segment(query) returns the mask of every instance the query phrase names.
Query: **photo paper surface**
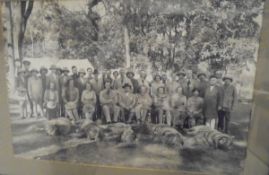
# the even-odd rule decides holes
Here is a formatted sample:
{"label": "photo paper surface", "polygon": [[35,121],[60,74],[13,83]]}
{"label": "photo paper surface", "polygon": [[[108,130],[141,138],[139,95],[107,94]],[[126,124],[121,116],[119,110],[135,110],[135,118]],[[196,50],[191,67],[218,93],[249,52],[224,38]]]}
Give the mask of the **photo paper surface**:
{"label": "photo paper surface", "polygon": [[62,161],[69,163],[122,167],[184,171],[217,174],[242,174],[247,147],[248,127],[251,120],[253,98],[252,98],[264,2],[263,0],[166,0],[88,0],[44,1],[30,0],[28,1],[6,1],[2,7],[4,28],[5,46],[11,127],[14,156],[27,159]]}

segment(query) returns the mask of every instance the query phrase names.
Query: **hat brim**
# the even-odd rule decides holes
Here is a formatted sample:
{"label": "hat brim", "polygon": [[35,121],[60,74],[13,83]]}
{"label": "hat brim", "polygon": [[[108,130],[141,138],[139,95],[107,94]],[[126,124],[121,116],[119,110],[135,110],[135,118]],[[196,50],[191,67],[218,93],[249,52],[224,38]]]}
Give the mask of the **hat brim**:
{"label": "hat brim", "polygon": [[201,73],[197,75],[198,79],[200,76],[205,76],[206,78],[206,74],[205,73]]}
{"label": "hat brim", "polygon": [[21,63],[30,65],[32,63],[30,61],[26,61],[26,60]]}
{"label": "hat brim", "polygon": [[232,81],[233,81],[233,78],[229,77],[223,77],[222,81],[223,80],[224,82],[227,78],[228,79]]}
{"label": "hat brim", "polygon": [[184,73],[177,73],[177,77],[178,76],[182,75],[185,76],[187,75]]}
{"label": "hat brim", "polygon": [[135,75],[134,72],[127,72],[126,75],[130,74]]}

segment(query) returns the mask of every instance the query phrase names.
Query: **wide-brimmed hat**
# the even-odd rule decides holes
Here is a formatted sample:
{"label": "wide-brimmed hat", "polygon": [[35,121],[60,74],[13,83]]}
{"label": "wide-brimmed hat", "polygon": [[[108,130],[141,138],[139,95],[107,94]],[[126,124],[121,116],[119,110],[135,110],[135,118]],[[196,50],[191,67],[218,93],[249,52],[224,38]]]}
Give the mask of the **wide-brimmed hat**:
{"label": "wide-brimmed hat", "polygon": [[45,71],[47,74],[48,70],[48,69],[43,66],[40,68],[40,73],[43,71]]}
{"label": "wide-brimmed hat", "polygon": [[132,88],[132,87],[129,83],[125,83],[122,87],[122,88],[126,88],[127,87]]}
{"label": "wide-brimmed hat", "polygon": [[34,72],[38,73],[38,70],[34,68],[31,70],[31,73]]}
{"label": "wide-brimmed hat", "polygon": [[81,73],[86,74],[86,71],[83,69],[79,69],[79,71],[77,72]]}
{"label": "wide-brimmed hat", "polygon": [[67,67],[63,67],[62,71],[65,72],[70,72],[68,68]]}
{"label": "wide-brimmed hat", "polygon": [[178,72],[177,71],[176,75],[179,76],[181,75],[186,76],[186,73],[182,71]]}
{"label": "wide-brimmed hat", "polygon": [[227,78],[228,79],[232,81],[233,81],[233,79],[231,75],[225,75],[222,79],[224,82]]}
{"label": "wide-brimmed hat", "polygon": [[214,78],[218,79],[216,78],[218,77],[214,74],[212,75],[210,75],[209,79]]}
{"label": "wide-brimmed hat", "polygon": [[155,73],[157,74],[154,74],[153,79],[155,80],[157,76],[161,79],[162,79],[162,77],[159,73]]}
{"label": "wide-brimmed hat", "polygon": [[205,76],[206,78],[206,73],[202,72],[198,73],[197,75],[198,79],[200,76]]}
{"label": "wide-brimmed hat", "polygon": [[58,69],[56,65],[52,64],[50,68],[50,70],[57,70]]}
{"label": "wide-brimmed hat", "polygon": [[25,65],[30,65],[32,63],[28,60],[24,60],[21,62]]}
{"label": "wide-brimmed hat", "polygon": [[133,73],[135,72],[131,70],[127,70],[126,75],[127,77],[128,74],[132,74],[132,76],[136,75]]}

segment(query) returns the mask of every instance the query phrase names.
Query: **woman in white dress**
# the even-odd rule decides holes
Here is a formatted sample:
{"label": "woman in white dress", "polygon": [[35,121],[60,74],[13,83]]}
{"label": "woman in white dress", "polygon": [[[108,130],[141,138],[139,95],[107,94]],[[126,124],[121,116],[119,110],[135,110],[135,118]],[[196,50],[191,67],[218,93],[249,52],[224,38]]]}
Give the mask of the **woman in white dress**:
{"label": "woman in white dress", "polygon": [[95,111],[96,101],[96,96],[95,92],[92,87],[92,86],[88,81],[86,84],[86,88],[82,93],[81,97],[81,101],[83,105],[83,112],[87,120],[93,120],[93,116]]}

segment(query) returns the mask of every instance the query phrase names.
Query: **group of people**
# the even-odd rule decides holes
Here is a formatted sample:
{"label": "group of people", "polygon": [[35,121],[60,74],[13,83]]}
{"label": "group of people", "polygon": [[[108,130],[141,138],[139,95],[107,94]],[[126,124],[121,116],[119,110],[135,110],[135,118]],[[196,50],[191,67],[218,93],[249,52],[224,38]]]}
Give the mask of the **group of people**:
{"label": "group of people", "polygon": [[40,70],[30,68],[31,63],[25,60],[23,63],[23,68],[17,70],[16,89],[20,100],[21,118],[45,116],[49,120],[61,117],[69,118],[72,122],[76,122],[80,120],[90,120],[94,121],[99,120],[105,123],[121,122],[130,123],[142,123],[149,122],[157,124],[166,124],[173,127],[180,128],[189,128],[198,125],[207,125],[214,129],[229,133],[229,121],[237,99],[236,90],[233,84],[233,78],[230,76],[220,76],[216,74],[211,75],[207,78],[205,73],[190,74],[182,71],[172,73],[170,80],[165,73],[153,73],[153,81],[148,81],[148,74],[144,71],[140,71],[138,77],[131,69],[121,69],[118,71],[105,70],[101,73],[96,69],[89,68],[86,70],[72,66],[71,71],[66,67],[60,68],[55,65],[51,65],[49,69],[41,66]]}

